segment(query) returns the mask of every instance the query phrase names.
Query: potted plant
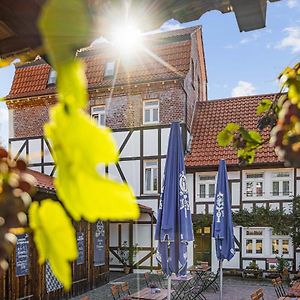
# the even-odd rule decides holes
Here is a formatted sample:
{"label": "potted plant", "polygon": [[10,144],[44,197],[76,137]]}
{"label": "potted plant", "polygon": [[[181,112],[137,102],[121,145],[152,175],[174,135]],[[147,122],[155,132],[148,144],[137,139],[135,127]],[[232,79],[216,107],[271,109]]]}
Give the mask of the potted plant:
{"label": "potted plant", "polygon": [[117,253],[119,257],[120,262],[123,264],[123,269],[125,274],[129,274],[131,269],[130,265],[132,265],[138,251],[138,246],[137,242],[134,246],[129,246],[127,241],[124,241],[122,244],[121,248],[119,248],[117,249]]}

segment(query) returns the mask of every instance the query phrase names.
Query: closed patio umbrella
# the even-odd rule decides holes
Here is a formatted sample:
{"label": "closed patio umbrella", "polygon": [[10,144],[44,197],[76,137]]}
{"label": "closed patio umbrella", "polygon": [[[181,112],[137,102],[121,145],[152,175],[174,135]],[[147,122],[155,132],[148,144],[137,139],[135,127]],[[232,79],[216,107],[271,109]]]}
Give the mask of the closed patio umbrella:
{"label": "closed patio umbrella", "polygon": [[231,260],[235,254],[232,215],[230,200],[230,195],[229,188],[226,165],[225,160],[220,160],[217,179],[217,185],[216,190],[213,217],[213,237],[215,238],[216,250],[216,254],[219,261],[220,271],[220,299],[223,300],[223,274],[222,265],[224,259]]}
{"label": "closed patio umbrella", "polygon": [[171,281],[170,277],[172,273],[179,275],[186,275],[187,267],[187,247],[188,241],[193,241],[194,238],[186,180],[186,176],[184,162],[183,148],[180,127],[179,123],[172,123],[169,140],[164,177],[164,183],[161,195],[159,206],[155,235],[155,239],[158,240],[157,254],[157,258],[162,267],[163,272],[168,275],[168,299],[170,299]]}

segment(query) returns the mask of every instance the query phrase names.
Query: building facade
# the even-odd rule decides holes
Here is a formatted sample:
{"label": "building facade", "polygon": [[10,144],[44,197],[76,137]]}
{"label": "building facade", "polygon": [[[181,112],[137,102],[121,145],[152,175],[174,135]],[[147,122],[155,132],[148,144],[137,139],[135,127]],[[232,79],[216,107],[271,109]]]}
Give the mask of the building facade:
{"label": "building facade", "polygon": [[[254,163],[248,166],[240,166],[236,153],[231,147],[223,148],[217,144],[217,134],[230,122],[235,122],[249,129],[256,130],[259,117],[256,113],[256,108],[260,101],[266,98],[272,99],[277,95],[271,94],[215,100],[197,104],[195,119],[192,132],[193,138],[191,152],[186,158],[190,196],[193,200],[192,214],[199,217],[203,214],[211,214],[213,210],[217,169],[220,159],[226,159],[231,195],[232,211],[245,210],[251,211],[256,207],[264,207],[273,210],[281,210],[288,214],[292,211],[293,198],[300,194],[300,169],[290,168],[285,167],[282,161],[279,161],[273,147],[268,144],[263,145],[256,154]],[[287,235],[278,235],[269,227],[250,227],[235,226],[234,230],[236,245],[236,254],[230,262],[224,261],[224,268],[244,269],[252,260],[256,261],[260,268],[266,270],[270,268],[269,262],[281,256],[289,261],[295,269],[299,264],[299,254],[293,246],[291,237]],[[216,270],[217,264],[210,228],[198,228],[195,233],[194,261],[201,260],[209,260]],[[263,138],[268,138],[270,132],[266,129],[263,133]]]}
{"label": "building facade", "polygon": [[[153,231],[159,196],[162,184],[170,126],[173,121],[179,121],[182,129],[183,142],[186,149],[192,126],[197,101],[206,101],[206,72],[201,31],[199,27],[185,29],[143,36],[144,50],[127,59],[122,58],[121,54],[109,44],[102,44],[80,50],[77,55],[86,63],[86,73],[88,81],[89,103],[88,111],[93,119],[101,126],[111,127],[120,152],[120,161],[116,164],[110,165],[102,169],[112,178],[129,183],[132,187],[142,212],[140,219],[135,222],[110,222],[110,268],[117,271],[123,267],[118,257],[118,248],[137,245],[138,252],[131,265],[134,270],[151,270],[157,266],[154,256],[156,247],[153,238]],[[43,135],[43,125],[48,119],[49,108],[56,103],[55,78],[55,71],[40,58],[35,61],[17,67],[11,91],[6,100],[10,118],[10,149],[13,155],[26,157],[31,169],[55,177],[55,168],[51,154],[51,146]]]}

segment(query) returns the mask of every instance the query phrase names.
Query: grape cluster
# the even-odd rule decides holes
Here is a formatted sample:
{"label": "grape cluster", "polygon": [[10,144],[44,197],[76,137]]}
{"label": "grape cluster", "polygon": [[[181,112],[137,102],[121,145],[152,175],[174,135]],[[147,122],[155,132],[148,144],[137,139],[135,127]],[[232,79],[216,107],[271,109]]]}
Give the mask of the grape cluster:
{"label": "grape cluster", "polygon": [[260,118],[258,122],[257,128],[262,131],[263,130],[268,127],[272,128],[276,125],[277,121],[277,118],[275,114],[270,114],[272,115],[267,115]]}
{"label": "grape cluster", "polygon": [[288,165],[292,165],[295,167],[300,167],[300,110],[296,104],[292,104],[290,101],[286,101],[282,107],[281,111],[279,115],[279,119],[277,124],[271,132],[271,138],[270,142],[274,145],[278,156],[285,161]]}
{"label": "grape cluster", "polygon": [[26,213],[29,205],[31,202],[31,196],[34,192],[35,178],[26,172],[26,163],[20,159],[16,161],[11,159],[7,151],[0,147],[0,274],[6,270],[8,266],[8,260],[11,253],[14,248],[17,239],[15,234],[27,225],[27,217]]}

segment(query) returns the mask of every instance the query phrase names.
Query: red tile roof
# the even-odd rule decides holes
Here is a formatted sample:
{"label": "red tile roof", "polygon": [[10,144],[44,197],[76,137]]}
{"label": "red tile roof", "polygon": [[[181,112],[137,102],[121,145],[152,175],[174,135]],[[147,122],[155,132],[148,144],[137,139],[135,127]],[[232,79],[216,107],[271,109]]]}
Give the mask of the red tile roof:
{"label": "red tile roof", "polygon": [[[227,165],[238,165],[237,153],[230,147],[223,148],[218,145],[217,140],[218,133],[230,122],[234,122],[242,125],[248,129],[257,129],[257,122],[259,118],[256,114],[256,108],[258,104],[262,99],[267,98],[273,99],[276,94],[270,94],[266,95],[259,95],[225,99],[206,101],[208,102],[198,102],[195,118],[192,131],[193,140],[192,141],[191,153],[186,156],[186,164],[187,168],[205,168],[218,166],[219,160],[225,158]],[[279,163],[278,157],[275,153],[274,148],[267,144],[259,149],[256,154],[254,164],[262,164]],[[269,131],[265,130],[263,134],[264,138],[269,136]]]}
{"label": "red tile roof", "polygon": [[[174,79],[185,76],[189,70],[191,50],[191,33],[200,28],[198,26],[184,29],[147,35],[143,37],[145,46],[149,51],[140,51],[129,61],[119,60],[116,75],[115,85],[123,85]],[[51,94],[55,93],[55,86],[47,86],[48,77],[51,67],[40,58],[34,62],[22,65],[16,67],[16,71],[11,90],[6,99],[11,99],[39,95]],[[87,66],[86,71],[89,88],[102,87],[112,87],[113,83],[113,78],[104,78],[104,73],[105,63],[110,60],[116,60],[117,53],[110,44],[106,43],[86,48],[78,52],[78,56],[85,61]],[[151,56],[150,52],[155,54]]]}
{"label": "red tile roof", "polygon": [[26,172],[30,174],[35,178],[37,182],[36,186],[39,188],[45,189],[51,191],[55,191],[54,185],[53,182],[53,177],[47,175],[33,170],[28,169]]}

